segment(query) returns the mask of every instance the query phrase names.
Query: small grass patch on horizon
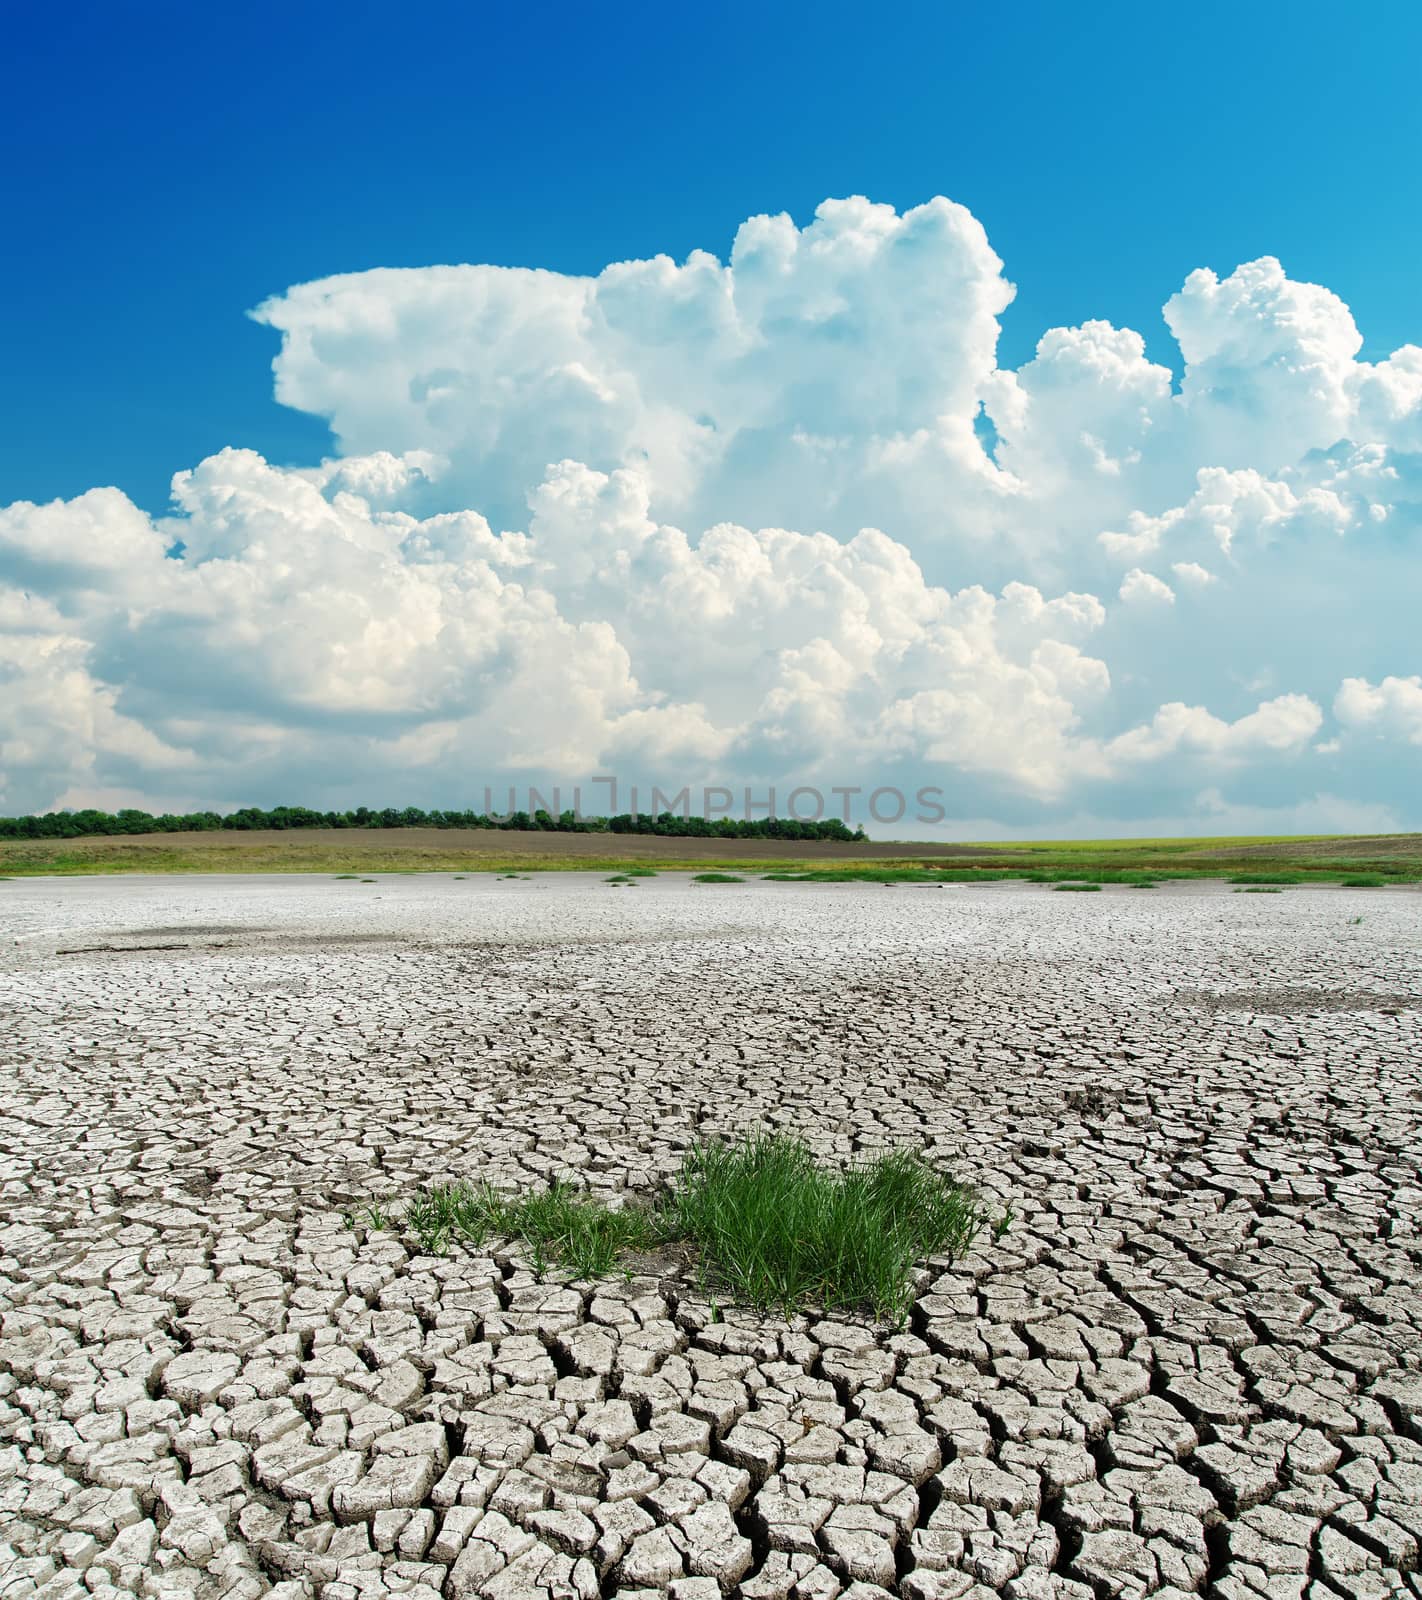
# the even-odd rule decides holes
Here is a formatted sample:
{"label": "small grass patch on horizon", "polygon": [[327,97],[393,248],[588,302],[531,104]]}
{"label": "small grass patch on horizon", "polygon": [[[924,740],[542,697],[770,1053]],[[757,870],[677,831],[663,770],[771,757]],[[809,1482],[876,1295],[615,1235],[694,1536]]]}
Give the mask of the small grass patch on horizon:
{"label": "small grass patch on horizon", "polygon": [[1347,888],[1378,888],[1386,886],[1386,879],[1381,875],[1370,874],[1347,877],[1341,880],[1340,887]]}
{"label": "small grass patch on horizon", "polygon": [[692,881],[699,883],[725,884],[730,883],[742,883],[746,880],[740,875],[716,871],[694,874]]}
{"label": "small grass patch on horizon", "polygon": [[1098,882],[1059,881],[1052,884],[1052,889],[1057,892],[1101,892],[1102,885]]}

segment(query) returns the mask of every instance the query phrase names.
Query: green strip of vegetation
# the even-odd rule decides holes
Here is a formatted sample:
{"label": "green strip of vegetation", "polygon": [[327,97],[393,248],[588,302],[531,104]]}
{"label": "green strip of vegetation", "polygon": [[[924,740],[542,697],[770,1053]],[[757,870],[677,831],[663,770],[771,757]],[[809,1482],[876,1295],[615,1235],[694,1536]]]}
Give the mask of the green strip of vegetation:
{"label": "green strip of vegetation", "polygon": [[716,884],[743,883],[745,879],[739,875],[717,871],[712,871],[695,874],[693,878],[693,882]]}
{"label": "green strip of vegetation", "polygon": [[1385,886],[1387,881],[1381,874],[1369,874],[1346,877],[1341,880],[1340,886],[1344,888],[1376,888]]}
{"label": "green strip of vegetation", "polygon": [[899,884],[967,884],[1018,881],[1045,884],[1065,882],[1153,887],[1157,881],[1192,878],[1200,875],[1182,871],[1152,871],[1148,873],[1126,869],[1065,869],[1054,871],[1035,868],[981,869],[957,866],[846,866],[770,871],[761,875],[768,881],[831,883],[856,882],[875,882]]}
{"label": "green strip of vegetation", "polygon": [[[690,1152],[679,1179],[651,1206],[613,1209],[569,1185],[557,1182],[541,1193],[508,1197],[485,1185],[455,1182],[424,1189],[400,1216],[372,1206],[364,1211],[370,1227],[406,1227],[426,1254],[444,1254],[455,1239],[481,1248],[492,1238],[522,1239],[536,1271],[558,1263],[584,1279],[604,1276],[629,1254],[679,1246],[694,1254],[702,1283],[759,1310],[790,1314],[810,1306],[827,1312],[864,1310],[901,1325],[912,1303],[914,1267],[927,1256],[955,1256],[967,1250],[986,1218],[977,1195],[913,1151],[886,1152],[841,1172],[819,1166],[803,1139],[778,1134],[748,1137],[729,1146],[701,1146]],[[1010,1212],[994,1226],[999,1235],[1011,1222]]]}
{"label": "green strip of vegetation", "polygon": [[1102,887],[1100,882],[1088,882],[1060,881],[1051,885],[1055,892],[1100,892]]}
{"label": "green strip of vegetation", "polygon": [[[1088,881],[1129,886],[1175,880],[1284,878],[1288,883],[1327,884],[1367,877],[1400,886],[1422,884],[1422,834],[1352,839],[1231,839],[1111,840],[970,846],[951,856],[925,855],[911,842],[870,858],[843,841],[807,845],[718,823],[705,839],[619,838],[621,819],[609,819],[595,840],[577,839],[532,817],[526,830],[510,818],[506,830],[475,835],[454,829],[469,814],[404,811],[385,813],[343,813],[339,829],[291,820],[299,808],[280,808],[270,813],[238,813],[189,834],[165,831],[191,819],[158,817],[164,831],[127,837],[129,823],[141,830],[146,814],[115,813],[122,836],[65,837],[86,831],[87,813],[54,813],[37,820],[33,838],[25,818],[0,828],[0,877],[142,872],[384,874],[417,871],[462,874],[588,872],[648,875],[653,871],[769,874],[784,881],[937,885],[965,883]],[[660,818],[627,818],[638,833],[675,831]],[[337,815],[311,812],[308,817],[327,824]],[[257,818],[275,824],[271,830],[255,828]]]}

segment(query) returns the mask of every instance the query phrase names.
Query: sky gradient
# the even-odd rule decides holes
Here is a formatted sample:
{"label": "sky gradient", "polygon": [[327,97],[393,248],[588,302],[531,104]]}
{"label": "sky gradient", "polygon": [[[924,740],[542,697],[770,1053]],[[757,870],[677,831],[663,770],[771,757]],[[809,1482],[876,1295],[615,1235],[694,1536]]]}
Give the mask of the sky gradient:
{"label": "sky gradient", "polygon": [[[1422,686],[1417,676],[1419,368],[1393,352],[1422,338],[1417,8],[1201,5],[1179,19],[1134,6],[1018,7],[1011,28],[969,7],[847,7],[509,11],[450,5],[203,8],[28,7],[9,21],[6,295],[12,308],[0,435],[0,674],[0,809],[106,799],[174,803],[456,802],[475,784],[606,772],[677,782],[855,776],[944,783],[959,800],[949,831],[1279,831],[1416,825]],[[539,702],[566,691],[577,737],[540,726]],[[545,274],[439,274],[462,262]],[[608,263],[670,261],[595,278]]]}

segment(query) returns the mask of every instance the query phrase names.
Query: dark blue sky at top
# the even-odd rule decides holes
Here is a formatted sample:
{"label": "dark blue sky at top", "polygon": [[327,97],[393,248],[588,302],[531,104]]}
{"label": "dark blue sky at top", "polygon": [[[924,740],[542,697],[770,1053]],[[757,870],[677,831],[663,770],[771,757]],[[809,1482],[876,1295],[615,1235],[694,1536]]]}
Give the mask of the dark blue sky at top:
{"label": "dark blue sky at top", "polygon": [[0,289],[5,304],[0,499],[46,499],[113,482],[151,510],[162,510],[171,473],[228,444],[252,446],[280,463],[312,462],[331,446],[321,422],[280,409],[270,397],[275,336],[243,315],[266,296],[307,278],[370,267],[477,261],[592,273],[611,260],[704,247],[724,257],[744,216],[786,209],[803,225],[821,198],[860,192],[903,208],[943,192],[977,213],[1020,292],[1005,318],[1001,360],[1018,365],[1046,327],[1100,316],[1141,330],[1155,359],[1179,364],[1158,310],[1189,270],[1276,253],[1293,276],[1328,284],[1352,306],[1373,358],[1422,335],[1421,7],[1414,4],[1021,4],[1010,7],[901,4],[540,5],[324,3],[326,0],[0,4],[0,120],[4,141]]}

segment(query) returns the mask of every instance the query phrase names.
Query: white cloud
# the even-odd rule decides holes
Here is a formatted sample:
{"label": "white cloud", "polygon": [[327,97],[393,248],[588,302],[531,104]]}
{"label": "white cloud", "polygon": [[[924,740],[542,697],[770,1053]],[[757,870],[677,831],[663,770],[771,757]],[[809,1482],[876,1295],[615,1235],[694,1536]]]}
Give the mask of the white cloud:
{"label": "white cloud", "polygon": [[1185,561],[1172,562],[1172,570],[1179,580],[1193,587],[1203,587],[1216,581],[1215,575],[1198,563]]}
{"label": "white cloud", "polygon": [[1133,605],[1145,605],[1174,604],[1175,596],[1169,585],[1156,576],[1136,567],[1128,572],[1120,585],[1119,596],[1123,602]]}
{"label": "white cloud", "polygon": [[1349,678],[1342,683],[1334,703],[1335,716],[1347,727],[1422,746],[1422,677],[1416,674],[1407,677],[1387,676],[1376,686],[1364,678]]}
{"label": "white cloud", "polygon": [[1213,462],[1224,467],[1252,466],[1268,474],[1293,464],[1305,449],[1328,447],[1348,434],[1352,418],[1352,379],[1362,339],[1345,304],[1324,287],[1291,281],[1276,258],[1266,257],[1240,266],[1223,281],[1209,268],[1190,272],[1181,291],[1167,302],[1164,315],[1186,362],[1180,397]]}
{"label": "white cloud", "polygon": [[[1076,815],[1090,802],[1179,817],[1200,791],[1228,782],[1222,806],[1273,805],[1297,765],[1383,734],[1398,763],[1360,762],[1344,806],[1410,805],[1422,719],[1410,614],[1422,517],[1422,349],[1363,364],[1351,314],[1327,289],[1291,281],[1273,258],[1190,276],[1165,309],[1185,362],[1178,389],[1135,332],[1099,320],[1047,331],[1019,371],[996,367],[998,319],[1014,293],[977,219],[941,198],[905,213],[856,199],[826,202],[803,230],[782,215],[746,221],[725,264],[707,254],[619,263],[590,278],[482,266],[366,271],[295,287],[255,313],[281,334],[277,396],[329,419],[344,453],[314,468],[282,469],[235,447],[175,475],[173,513],[154,519],[105,487],[64,503],[0,508],[0,800],[11,811],[79,793],[370,799],[374,786],[426,801],[472,801],[469,786],[513,774],[577,778],[612,766],[667,782],[909,779],[949,788],[961,814]],[[1274,697],[1238,703],[1250,682]]]}
{"label": "white cloud", "polygon": [[1322,710],[1306,696],[1287,694],[1261,704],[1256,710],[1229,723],[1202,707],[1173,703],[1160,707],[1149,724],[1122,734],[1106,745],[1107,755],[1122,764],[1160,760],[1168,756],[1193,752],[1214,760],[1239,761],[1259,753],[1292,754],[1302,749],[1322,725]]}
{"label": "white cloud", "polygon": [[1251,469],[1233,471],[1202,467],[1197,476],[1197,489],[1188,501],[1154,516],[1138,511],[1130,514],[1127,533],[1106,530],[1097,539],[1108,555],[1128,560],[1155,553],[1167,546],[1217,558],[1235,554],[1238,540],[1261,547],[1322,532],[1342,537],[1356,521],[1356,513],[1334,488],[1309,487],[1298,493],[1287,481],[1268,478]]}
{"label": "white cloud", "polygon": [[175,748],[117,708],[117,690],[96,680],[91,670],[91,646],[85,638],[67,630],[52,604],[0,585],[0,809],[21,811],[36,803],[49,803],[76,784],[89,783],[97,772],[140,772],[164,784],[194,764],[188,752]]}
{"label": "white cloud", "polygon": [[866,501],[864,479],[889,497],[908,475],[924,490],[970,474],[992,475],[972,430],[979,390],[994,368],[999,315],[1014,293],[979,222],[963,207],[939,198],[905,213],[856,198],[825,202],[804,231],[785,216],[755,216],[741,226],[727,265],[699,250],[680,265],[665,257],[612,264],[594,279],[486,265],[353,273],[303,285],[264,303],[253,315],[284,335],[275,368],[279,400],[326,417],[347,452],[430,450],[449,460],[444,486],[499,518],[516,516],[548,463],[570,457],[604,469],[632,466],[645,474],[662,514],[703,525],[729,518],[823,524],[818,508]]}

